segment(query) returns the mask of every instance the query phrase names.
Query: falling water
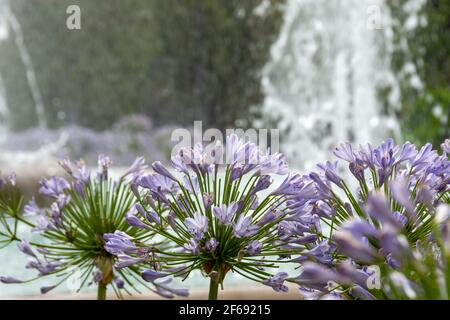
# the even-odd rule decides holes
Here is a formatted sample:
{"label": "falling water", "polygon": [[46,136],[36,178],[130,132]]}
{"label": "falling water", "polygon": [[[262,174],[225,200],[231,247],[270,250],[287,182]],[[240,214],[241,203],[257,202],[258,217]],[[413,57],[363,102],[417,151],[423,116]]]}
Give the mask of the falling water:
{"label": "falling water", "polygon": [[[35,106],[35,110],[40,128],[46,128],[47,126],[45,115],[45,110],[41,94],[37,82],[33,64],[31,58],[24,41],[22,28],[19,21],[12,10],[8,5],[8,0],[0,0],[0,4],[2,9],[2,13],[0,13],[0,17],[3,22],[2,24],[4,29],[8,30],[8,26],[11,28],[21,60],[26,70],[26,76],[27,80]],[[9,33],[6,30],[6,35]]]}
{"label": "falling water", "polygon": [[[6,92],[5,88],[1,74],[0,75],[0,146],[6,137],[7,129],[6,123],[8,115],[8,108],[7,103]],[[8,38],[9,31],[6,20],[6,16],[5,12],[6,8],[5,3],[1,0],[0,1],[0,43]]]}
{"label": "falling water", "polygon": [[398,127],[394,117],[385,112],[378,96],[379,88],[388,86],[392,89],[387,99],[392,106],[399,103],[398,87],[389,66],[392,47],[392,31],[389,11],[383,0],[288,0],[285,8],[284,21],[279,37],[271,48],[271,60],[265,68],[262,83],[266,96],[263,109],[268,118],[275,121],[282,132],[282,150],[290,157],[290,162],[300,168],[309,169],[316,163],[330,158],[331,148],[340,142],[349,141],[356,143],[370,142],[376,143],[389,136],[397,135]]}

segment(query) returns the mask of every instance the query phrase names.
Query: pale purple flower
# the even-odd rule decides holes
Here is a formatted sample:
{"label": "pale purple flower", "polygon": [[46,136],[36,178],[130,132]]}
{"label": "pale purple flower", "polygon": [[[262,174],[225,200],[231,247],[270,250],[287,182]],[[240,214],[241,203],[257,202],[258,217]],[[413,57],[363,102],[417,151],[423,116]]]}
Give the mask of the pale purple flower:
{"label": "pale purple flower", "polygon": [[223,162],[223,157],[224,149],[221,141],[219,140],[218,139],[215,143],[215,145],[212,151],[213,161],[214,164],[222,164]]}
{"label": "pale purple flower", "polygon": [[120,289],[123,289],[125,287],[125,283],[124,280],[118,277],[115,277],[114,280],[115,285]]}
{"label": "pale purple flower", "polygon": [[37,206],[34,196],[31,201],[26,205],[25,206],[23,212],[24,210],[24,216],[28,216],[41,215],[45,214],[45,210]]}
{"label": "pale purple flower", "polygon": [[402,205],[405,209],[409,219],[414,222],[417,220],[416,214],[415,212],[415,208],[410,198],[411,194],[408,187],[408,181],[403,177],[399,177],[395,180],[391,181],[390,186],[392,195],[398,203]]}
{"label": "pale purple flower", "polygon": [[328,161],[326,163],[322,164],[318,164],[317,166],[322,172],[325,178],[337,185],[338,187],[342,188],[342,184],[341,179],[337,174],[336,171],[337,165],[337,161],[332,162]]}
{"label": "pale purple flower", "polygon": [[103,235],[103,239],[105,240],[105,250],[111,254],[116,255],[123,253],[126,254],[135,254],[139,251],[135,244],[131,240],[133,239],[128,235],[121,231],[116,230],[114,233],[108,233]]}
{"label": "pale purple flower", "polygon": [[419,151],[416,156],[411,162],[411,167],[415,168],[414,169],[413,172],[417,172],[423,169],[427,166],[434,161],[434,159],[438,156],[436,151],[432,149],[432,144],[428,143],[422,147]]}
{"label": "pale purple flower", "polygon": [[261,253],[262,245],[260,241],[256,240],[253,240],[248,243],[246,250],[249,255],[255,255]]}
{"label": "pale purple flower", "polygon": [[272,287],[273,290],[277,292],[288,292],[288,288],[285,284],[284,286],[284,281],[288,278],[288,274],[285,272],[280,272],[275,275],[270,277],[267,279],[262,281],[262,283],[268,286]]}
{"label": "pale purple flower", "polygon": [[35,269],[39,271],[39,276],[42,276],[47,275],[55,271],[63,262],[61,261],[52,261],[50,262],[45,259],[36,259],[38,258],[29,260],[26,266],[27,269]]}
{"label": "pale purple flower", "polygon": [[352,296],[358,299],[365,300],[376,300],[375,296],[361,286],[360,285],[356,285],[352,287],[351,288],[349,292]]}
{"label": "pale purple flower", "polygon": [[200,188],[198,178],[196,175],[190,175],[192,176],[185,175],[183,178],[183,187],[187,190],[193,194],[197,194],[200,193]]}
{"label": "pale purple flower", "polygon": [[98,168],[97,177],[99,181],[107,180],[108,176],[108,171],[112,163],[111,159],[109,157],[102,154],[100,154],[98,158]]}
{"label": "pale purple flower", "polygon": [[270,209],[267,213],[264,214],[258,222],[257,224],[260,226],[263,226],[276,220],[282,215],[282,212],[275,210]]}
{"label": "pale purple flower", "polygon": [[69,183],[63,178],[54,176],[49,179],[41,179],[40,182],[40,186],[39,193],[45,196],[51,197],[58,198],[58,196],[66,190],[70,188],[70,187]]}
{"label": "pale purple flower", "polygon": [[192,253],[192,254],[197,255],[200,253],[200,250],[198,242],[194,239],[191,239],[182,247],[186,250]]}
{"label": "pale purple flower", "polygon": [[156,161],[152,163],[152,167],[155,172],[172,180],[176,182],[178,181],[162,164],[160,161]]}
{"label": "pale purple flower", "polygon": [[205,233],[207,233],[209,228],[208,223],[208,218],[197,212],[192,218],[188,218],[184,220],[184,224],[187,226],[188,230],[189,233],[193,235],[196,240],[200,240],[203,239]]}
{"label": "pale purple flower", "polygon": [[448,155],[450,155],[450,139],[446,139],[441,145],[442,150]]}
{"label": "pale purple flower", "polygon": [[272,195],[297,195],[300,188],[301,189],[305,184],[305,180],[301,175],[297,174],[289,174],[276,190],[272,192]]}
{"label": "pale purple flower", "polygon": [[244,175],[244,165],[237,163],[232,167],[230,175],[230,183],[240,178]]}
{"label": "pale purple flower", "polygon": [[355,155],[352,148],[351,144],[347,142],[340,145],[334,149],[333,154],[337,157],[342,159],[350,163],[355,161],[356,159]]}
{"label": "pale purple flower", "polygon": [[142,277],[145,281],[150,282],[154,281],[154,280],[166,277],[170,275],[169,273],[155,271],[150,269],[146,269],[148,270],[144,270],[141,274]]}
{"label": "pale purple flower", "polygon": [[6,177],[6,180],[12,185],[10,186],[15,186],[16,184],[17,177],[15,173],[13,171],[11,174]]}
{"label": "pale purple flower", "polygon": [[209,210],[214,203],[214,199],[215,197],[214,193],[210,192],[212,193],[207,193],[203,194],[203,203],[205,210]]}
{"label": "pale purple flower", "polygon": [[74,172],[72,176],[75,180],[76,183],[82,186],[83,186],[89,182],[91,178],[91,174],[89,169],[83,160],[81,160],[77,162],[77,166],[78,170]]}
{"label": "pale purple flower", "polygon": [[214,207],[213,209],[213,213],[220,223],[227,226],[231,225],[235,213],[237,212],[238,208],[238,204],[236,203],[232,203],[228,205],[222,204],[218,207]]}
{"label": "pale purple flower", "polygon": [[180,288],[173,288],[167,285],[172,282],[172,279],[169,278],[165,279],[156,280],[152,283],[155,285],[156,289],[156,293],[166,298],[172,299],[175,295],[183,297],[188,297],[189,293],[188,289]]}
{"label": "pale purple flower", "polygon": [[340,230],[347,231],[357,238],[361,238],[369,236],[375,237],[378,233],[377,229],[371,224],[367,221],[365,220],[354,219],[347,221],[341,226]]}
{"label": "pale purple flower", "polygon": [[98,269],[93,272],[93,279],[94,283],[98,283],[103,280],[103,273],[99,270]]}
{"label": "pale purple flower", "polygon": [[418,152],[415,145],[409,142],[407,142],[403,144],[399,150],[395,153],[396,163],[401,163],[405,161],[409,161],[415,158]]}
{"label": "pale purple flower", "polygon": [[149,175],[144,175],[139,178],[137,183],[141,187],[147,189],[151,191],[153,195],[157,196],[163,199],[165,198],[164,193],[174,193],[178,191],[179,187],[177,183],[170,179],[159,174],[151,174]]}
{"label": "pale purple flower", "polygon": [[304,262],[302,265],[303,270],[301,274],[297,277],[292,279],[292,281],[302,286],[306,286],[309,288],[316,289],[321,291],[325,290],[326,287],[329,281],[334,281],[338,280],[338,277],[334,270],[326,267],[324,265],[312,262]]}
{"label": "pale purple flower", "polygon": [[40,215],[38,219],[37,226],[31,230],[33,231],[32,232],[51,231],[55,231],[56,229],[56,228],[52,222],[50,222],[48,218],[44,215]]}
{"label": "pale purple flower", "polygon": [[285,156],[281,153],[269,154],[269,150],[264,154],[260,155],[260,160],[258,164],[258,168],[257,171],[259,175],[266,175],[270,174],[285,175],[289,173],[288,167]]}
{"label": "pale purple flower", "polygon": [[210,238],[205,244],[205,249],[210,252],[214,252],[218,246],[219,243],[218,242],[215,238]]}
{"label": "pale purple flower", "polygon": [[[144,215],[144,216],[149,223],[155,223],[159,225],[161,224],[161,220],[159,216],[155,211],[151,210],[143,210],[143,208],[141,207],[143,211]],[[142,212],[138,209],[141,213],[142,215]]]}
{"label": "pale purple flower", "polygon": [[250,237],[257,233],[259,228],[256,224],[252,224],[252,217],[250,216],[245,217],[244,215],[241,215],[238,220],[234,223],[233,228],[233,233],[235,237],[239,238],[246,237]]}
{"label": "pale purple flower", "polygon": [[356,260],[366,263],[371,264],[375,262],[379,257],[375,249],[370,246],[364,241],[361,239],[356,238],[353,234],[348,231],[343,230],[339,230],[334,236],[334,240],[340,252],[346,255],[351,257]]}
{"label": "pale purple flower", "polygon": [[134,205],[131,210],[125,215],[125,219],[129,225],[139,228],[143,229],[147,229],[150,227],[149,226],[145,224],[142,220],[138,218],[135,214],[138,209],[140,205],[138,204]]}
{"label": "pale purple flower", "polygon": [[117,270],[118,269],[129,267],[134,265],[139,264],[146,261],[146,258],[144,257],[132,257],[128,255],[124,254],[118,254],[117,256],[118,260],[115,264],[114,266]]}
{"label": "pale purple flower", "polygon": [[18,245],[19,250],[28,255],[33,257],[37,258],[36,254],[35,254],[30,245],[28,241],[26,240],[22,240]]}
{"label": "pale purple flower", "polygon": [[171,164],[174,169],[185,174],[189,174],[189,171],[187,166],[184,160],[180,154],[177,154],[171,157]]}
{"label": "pale purple flower", "polygon": [[71,162],[69,158],[67,156],[62,159],[58,160],[57,162],[63,169],[65,171],[70,175],[74,174],[73,173]]}
{"label": "pale purple flower", "polygon": [[367,204],[367,211],[370,216],[383,223],[389,224],[398,228],[402,228],[402,225],[397,218],[393,215],[391,210],[384,195],[380,192],[375,192],[369,196]]}
{"label": "pale purple flower", "polygon": [[24,282],[13,277],[7,276],[0,276],[0,282],[6,284],[14,284],[21,283]]}
{"label": "pale purple flower", "polygon": [[55,202],[59,209],[63,209],[64,208],[69,204],[71,200],[71,196],[66,194],[60,194],[58,197],[56,202]]}
{"label": "pale purple flower", "polygon": [[260,191],[267,189],[272,183],[272,178],[268,175],[261,175],[255,185],[250,191],[251,194],[255,194]]}

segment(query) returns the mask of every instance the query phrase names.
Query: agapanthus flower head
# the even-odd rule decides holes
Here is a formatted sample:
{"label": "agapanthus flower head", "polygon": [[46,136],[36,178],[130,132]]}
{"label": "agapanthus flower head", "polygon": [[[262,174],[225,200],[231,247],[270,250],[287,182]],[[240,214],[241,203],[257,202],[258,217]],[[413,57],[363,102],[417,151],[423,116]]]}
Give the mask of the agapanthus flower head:
{"label": "agapanthus flower head", "polygon": [[[308,248],[299,248],[301,255],[293,260],[301,264],[304,271],[295,281],[304,289],[313,291],[312,296],[320,297],[330,291],[330,283],[335,285],[334,293],[346,292],[345,297],[364,299],[380,298],[380,292],[376,293],[365,281],[374,266],[391,275],[394,271],[405,267],[412,251],[422,242],[430,244],[435,225],[436,208],[441,204],[450,204],[449,187],[450,163],[446,153],[440,154],[429,144],[419,148],[408,142],[397,146],[391,138],[379,145],[374,147],[369,144],[355,148],[348,143],[339,146],[334,153],[339,159],[344,160],[351,174],[337,174],[340,162],[329,162],[319,165],[319,170],[302,177],[296,177],[293,184],[288,180],[282,184],[283,189],[295,184],[297,192],[288,202],[292,215],[288,218],[292,224],[280,223],[279,232],[282,239],[289,239],[293,234],[301,233],[304,226],[314,224],[318,227],[316,235],[317,239],[308,243]],[[308,192],[308,180],[314,192]]]}
{"label": "agapanthus flower head", "polygon": [[[124,279],[136,277],[131,269],[120,269],[120,264],[133,265],[125,262],[117,256],[141,255],[143,259],[138,261],[146,261],[150,254],[146,248],[141,248],[135,238],[145,241],[152,241],[154,233],[148,231],[144,222],[151,223],[147,219],[152,219],[151,213],[144,217],[140,215],[146,211],[137,207],[136,200],[126,177],[142,173],[145,166],[142,158],[138,158],[133,164],[117,181],[109,176],[109,169],[112,162],[108,157],[101,155],[98,162],[99,168],[96,177],[92,177],[86,165],[81,161],[74,167],[67,157],[59,162],[62,167],[70,176],[69,180],[56,176],[41,180],[40,194],[50,200],[50,207],[40,208],[34,199],[24,207],[24,214],[38,216],[37,224],[31,220],[26,223],[45,240],[40,243],[30,243],[25,240],[20,242],[19,249],[30,258],[25,268],[37,270],[39,277],[50,275],[64,276],[63,280],[80,269],[84,276],[80,289],[86,283],[94,283],[103,288],[110,286],[121,296],[120,290],[124,288]],[[64,281],[60,281],[55,285],[42,288],[41,292],[46,293]],[[90,276],[92,281],[86,281]],[[153,289],[157,291],[156,284]]]}
{"label": "agapanthus flower head", "polygon": [[[291,176],[279,187],[273,187],[273,175],[284,175],[288,174],[286,160],[283,155],[261,150],[253,142],[245,142],[233,134],[227,138],[225,148],[219,143],[212,146],[213,154],[208,156],[207,151],[212,149],[197,144],[192,148],[182,148],[171,160],[173,170],[165,167],[158,162],[151,165],[156,173],[142,176],[138,179],[139,191],[137,206],[159,217],[161,224],[150,223],[141,220],[147,227],[148,232],[155,232],[174,243],[172,248],[159,251],[160,262],[159,269],[148,269],[153,271],[176,275],[174,271],[168,272],[168,264],[184,265],[183,277],[187,277],[192,270],[199,269],[215,283],[222,283],[228,272],[235,272],[255,281],[262,282],[270,275],[269,271],[282,263],[289,262],[286,258],[295,255],[297,248],[307,246],[299,240],[310,236],[315,226],[305,224],[300,228],[293,230],[288,238],[282,238],[278,232],[280,223],[292,224],[286,220],[293,212],[287,201],[298,202],[293,196],[297,190],[305,189],[312,184],[311,180],[305,181],[299,175]],[[131,257],[137,259],[143,255],[132,252]],[[292,242],[296,242],[292,248],[282,246]],[[123,241],[116,241],[110,245],[122,245]],[[285,286],[279,285],[277,289],[284,292]],[[225,163],[220,162],[223,154]],[[130,221],[136,226],[136,221]],[[274,261],[274,256],[280,259]]]}

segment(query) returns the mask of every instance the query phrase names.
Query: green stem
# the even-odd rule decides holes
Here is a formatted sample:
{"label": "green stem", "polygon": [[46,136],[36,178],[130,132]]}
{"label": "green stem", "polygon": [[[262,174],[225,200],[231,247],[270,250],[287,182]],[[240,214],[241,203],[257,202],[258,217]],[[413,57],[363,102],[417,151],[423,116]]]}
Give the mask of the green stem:
{"label": "green stem", "polygon": [[211,278],[210,281],[209,293],[208,300],[218,300],[218,294],[219,282],[215,279]]}
{"label": "green stem", "polygon": [[97,296],[97,300],[106,300],[106,296],[107,286],[103,284],[101,283],[103,282],[99,282],[98,287]]}

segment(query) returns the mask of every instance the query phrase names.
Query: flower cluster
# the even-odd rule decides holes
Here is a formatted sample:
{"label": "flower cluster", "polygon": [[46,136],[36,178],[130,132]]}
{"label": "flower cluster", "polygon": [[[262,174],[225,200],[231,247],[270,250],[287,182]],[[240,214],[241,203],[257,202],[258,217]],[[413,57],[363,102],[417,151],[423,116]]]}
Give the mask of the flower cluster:
{"label": "flower cluster", "polygon": [[[39,207],[34,199],[23,208],[24,217],[31,217],[22,221],[32,227],[32,231],[40,234],[45,239],[40,243],[30,243],[25,240],[20,240],[19,249],[30,258],[25,268],[38,270],[38,277],[50,275],[59,275],[61,280],[53,286],[41,288],[41,292],[45,293],[56,287],[72,276],[79,277],[80,283],[79,291],[86,283],[97,283],[99,290],[99,298],[104,298],[107,286],[111,286],[120,297],[128,278],[137,278],[137,271],[133,269],[121,270],[114,268],[115,257],[104,248],[103,234],[124,232],[140,240],[151,240],[154,234],[150,233],[143,234],[142,229],[135,228],[125,222],[125,215],[133,206],[136,200],[130,189],[128,180],[142,173],[146,167],[142,158],[138,158],[128,170],[116,181],[109,176],[109,169],[112,163],[109,157],[100,154],[98,161],[98,169],[96,175],[92,176],[90,170],[82,160],[73,165],[67,157],[59,162],[60,166],[65,170],[70,179],[54,176],[48,179],[41,179],[40,184],[39,194],[48,200],[50,206],[46,208]],[[3,276],[2,282],[26,282]]]}
{"label": "flower cluster", "polygon": [[[217,299],[218,289],[230,271],[280,292],[288,291],[287,281],[298,285],[301,295],[307,299],[447,299],[450,295],[449,267],[450,263],[450,160],[450,139],[443,142],[441,154],[428,144],[419,149],[409,142],[396,146],[391,138],[375,148],[369,144],[356,148],[348,143],[338,146],[333,153],[340,160],[317,165],[316,171],[304,175],[290,172],[283,155],[260,150],[255,143],[243,141],[233,134],[227,137],[225,147],[220,141],[208,146],[197,144],[190,148],[181,148],[171,159],[171,169],[157,161],[152,164],[152,173],[148,172],[141,157],[116,181],[110,177],[111,160],[105,156],[99,156],[97,172],[94,176],[81,160],[75,166],[66,158],[59,162],[70,178],[56,177],[41,180],[39,193],[51,201],[48,208],[40,208],[34,199],[22,209],[22,198],[15,185],[15,177],[0,178],[0,236],[5,238],[2,244],[20,240],[19,249],[30,258],[26,268],[37,269],[39,277],[54,274],[61,275],[61,280],[56,285],[42,288],[43,293],[48,292],[80,269],[83,281],[80,288],[90,281],[98,284],[100,298],[105,298],[106,286],[111,286],[120,296],[126,282],[133,289],[136,281],[163,297],[187,296],[189,291],[170,286],[173,277],[187,278],[193,270],[200,270],[203,276],[210,279],[209,299]],[[45,238],[42,244],[19,239],[16,233],[17,222],[25,223]],[[278,270],[283,265],[301,266],[301,273],[294,277],[284,270]],[[11,277],[0,277],[2,283],[17,283],[21,281]],[[7,219],[14,219],[14,227]]]}
{"label": "flower cluster", "polygon": [[[316,240],[316,228],[304,225],[304,220],[310,221],[312,217],[298,213],[294,205],[297,190],[305,188],[297,175],[289,175],[280,186],[274,186],[272,175],[288,175],[288,168],[283,155],[263,152],[253,142],[245,142],[234,135],[228,135],[225,148],[219,141],[209,152],[200,143],[191,148],[182,148],[171,160],[173,170],[168,169],[159,162],[152,163],[154,173],[143,175],[133,181],[133,189],[139,200],[125,219],[132,226],[157,233],[173,242],[173,248],[158,252],[159,267],[143,271],[142,278],[164,277],[173,274],[187,276],[192,270],[200,269],[204,275],[211,278],[212,289],[222,283],[229,270],[247,278],[270,286],[277,291],[287,291],[287,287],[281,283],[286,277],[283,272],[274,276],[269,270],[291,261],[298,249]],[[152,262],[144,248],[136,249],[122,243],[123,235],[108,235],[107,249],[118,256],[116,267],[135,265]],[[217,292],[212,291],[209,296],[215,299]]]}
{"label": "flower cluster", "polygon": [[[450,162],[443,144],[444,153],[440,156],[429,143],[417,151],[413,144],[407,142],[401,146],[395,146],[392,140],[388,140],[375,149],[370,145],[362,146],[355,150],[347,143],[335,148],[334,155],[348,163],[348,169],[360,187],[353,193],[347,181],[340,176],[336,161],[318,165],[318,172],[312,172],[305,178],[313,181],[315,191],[306,196],[301,211],[314,213],[319,216],[322,224],[327,231],[322,241],[318,241],[311,249],[303,253],[299,260],[302,264],[303,272],[291,280],[300,285],[302,294],[306,297],[324,297],[343,298],[388,298],[387,292],[373,290],[376,286],[372,283],[375,276],[382,276],[401,266],[407,252],[412,250],[418,242],[429,241],[435,226],[436,209],[440,203],[450,203],[449,187],[450,179]],[[374,275],[375,270],[382,270],[381,274]]]}

